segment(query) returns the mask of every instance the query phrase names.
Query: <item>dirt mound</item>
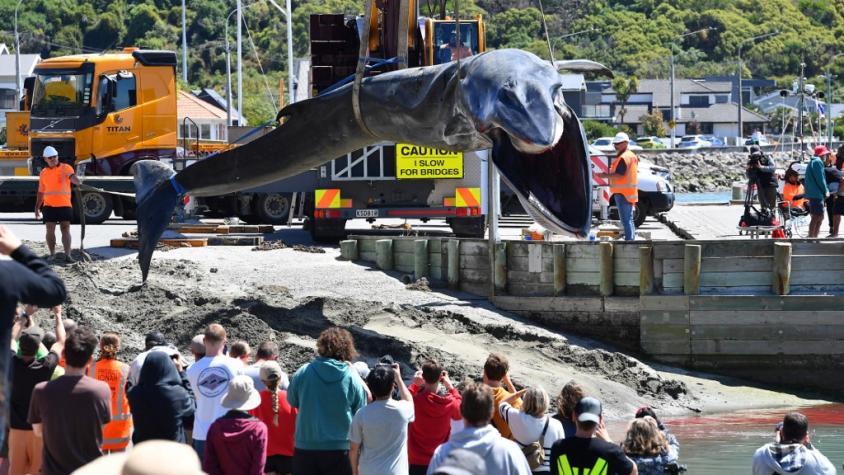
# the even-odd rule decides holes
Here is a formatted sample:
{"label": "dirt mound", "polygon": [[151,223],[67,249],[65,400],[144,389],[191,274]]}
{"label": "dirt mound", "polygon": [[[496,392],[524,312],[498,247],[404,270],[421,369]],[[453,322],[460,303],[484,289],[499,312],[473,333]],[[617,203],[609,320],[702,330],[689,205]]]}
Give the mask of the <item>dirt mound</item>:
{"label": "dirt mound", "polygon": [[263,241],[258,245],[252,248],[252,251],[266,251],[279,249],[283,249],[287,248],[284,242],[280,240],[274,240],[272,241]]}

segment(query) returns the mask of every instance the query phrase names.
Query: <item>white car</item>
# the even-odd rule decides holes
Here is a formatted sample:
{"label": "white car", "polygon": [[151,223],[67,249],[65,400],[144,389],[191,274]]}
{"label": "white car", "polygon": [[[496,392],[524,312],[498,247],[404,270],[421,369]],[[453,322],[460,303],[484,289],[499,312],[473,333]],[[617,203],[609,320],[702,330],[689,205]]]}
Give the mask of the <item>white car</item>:
{"label": "white car", "polygon": [[686,149],[695,149],[707,147],[711,147],[712,143],[704,139],[702,135],[686,135],[688,136],[683,136],[677,148]]}
{"label": "white car", "polygon": [[757,145],[763,146],[772,145],[768,139],[765,135],[758,134],[754,134],[754,135],[746,140],[744,144],[745,146],[749,146],[755,144],[759,144]]}
{"label": "white car", "polygon": [[[614,137],[600,137],[592,142],[590,145],[596,148],[603,153],[608,154],[616,154],[615,148],[612,142]],[[634,140],[630,140],[628,146],[629,150],[634,151],[640,151],[644,149],[637,144]]]}

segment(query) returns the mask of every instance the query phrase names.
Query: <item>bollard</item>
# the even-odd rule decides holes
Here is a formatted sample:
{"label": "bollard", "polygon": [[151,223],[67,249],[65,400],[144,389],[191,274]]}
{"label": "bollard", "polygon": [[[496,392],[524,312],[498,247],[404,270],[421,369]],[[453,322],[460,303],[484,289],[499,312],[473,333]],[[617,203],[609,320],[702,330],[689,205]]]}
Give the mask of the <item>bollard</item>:
{"label": "bollard", "polygon": [[358,246],[357,240],[344,240],[340,242],[341,258],[351,261],[355,261],[359,259]]}
{"label": "bollard", "polygon": [[701,245],[686,244],[684,251],[684,294],[689,295],[698,295],[700,291],[701,253],[702,249]]}
{"label": "bollard", "polygon": [[605,297],[613,295],[614,285],[614,277],[613,246],[611,242],[600,242],[600,295]]}
{"label": "bollard", "polygon": [[459,266],[460,260],[459,253],[460,241],[457,239],[448,240],[447,248],[448,252],[448,258],[447,280],[449,288],[454,289],[459,289],[459,284],[460,280],[459,275],[460,270]]}
{"label": "bollard", "polygon": [[505,292],[507,287],[507,274],[508,270],[507,259],[507,244],[506,240],[501,242],[495,243],[494,266],[494,286],[496,293]]}
{"label": "bollard", "polygon": [[414,240],[414,275],[417,280],[423,277],[429,278],[428,239]]}
{"label": "bollard", "polygon": [[772,289],[774,294],[781,295],[788,295],[790,290],[791,259],[792,255],[792,248],[791,243],[774,242],[774,260],[772,276]]}
{"label": "bollard", "polygon": [[376,266],[383,270],[388,271],[393,269],[393,243],[392,239],[376,240]]}
{"label": "bollard", "polygon": [[654,279],[654,263],[652,257],[652,248],[648,246],[639,247],[640,273],[640,295],[643,296],[651,295],[653,293]]}
{"label": "bollard", "polygon": [[566,280],[566,249],[565,244],[553,244],[553,261],[554,283],[554,295],[559,296],[565,294]]}

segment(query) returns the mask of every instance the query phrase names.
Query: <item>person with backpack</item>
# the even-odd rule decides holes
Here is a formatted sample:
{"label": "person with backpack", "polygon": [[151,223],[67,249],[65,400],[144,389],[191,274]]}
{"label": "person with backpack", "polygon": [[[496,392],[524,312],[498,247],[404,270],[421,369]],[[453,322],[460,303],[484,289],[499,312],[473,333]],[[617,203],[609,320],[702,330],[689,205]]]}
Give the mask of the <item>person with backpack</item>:
{"label": "person with backpack", "polygon": [[[523,389],[508,397],[499,404],[498,410],[502,418],[506,421],[512,432],[512,437],[520,446],[534,474],[547,474],[550,470],[550,453],[552,445],[558,440],[565,438],[566,434],[560,421],[546,414],[549,406],[549,396],[543,387],[531,387]],[[521,410],[514,408],[510,403],[520,397],[523,401]]]}
{"label": "person with backpack", "polygon": [[286,381],[286,376],[277,362],[273,361],[264,361],[260,367],[260,378],[265,389],[260,391],[261,401],[260,405],[249,413],[264,422],[268,429],[267,456],[265,466],[265,474],[288,475],[292,473],[292,461],[294,450],[294,436],[298,411],[288,404],[286,390],[280,388],[282,381]]}

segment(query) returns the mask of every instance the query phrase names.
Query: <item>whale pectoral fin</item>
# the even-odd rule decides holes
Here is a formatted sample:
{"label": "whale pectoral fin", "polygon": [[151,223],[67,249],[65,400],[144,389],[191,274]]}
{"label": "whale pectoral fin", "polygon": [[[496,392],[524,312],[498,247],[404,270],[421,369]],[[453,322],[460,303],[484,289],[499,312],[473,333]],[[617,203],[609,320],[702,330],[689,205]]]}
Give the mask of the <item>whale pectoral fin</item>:
{"label": "whale pectoral fin", "polygon": [[170,180],[175,174],[172,169],[160,162],[151,160],[143,160],[133,164],[131,170],[134,176],[134,181],[136,190],[139,249],[138,259],[142,272],[142,277],[145,282],[148,274],[152,256],[158,241],[168,224],[180,197]]}

